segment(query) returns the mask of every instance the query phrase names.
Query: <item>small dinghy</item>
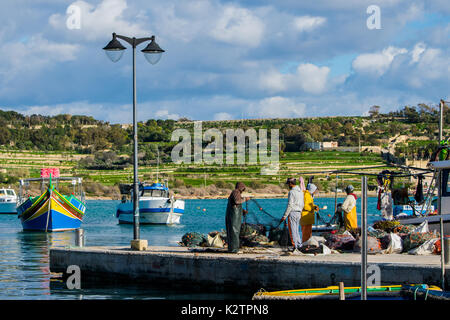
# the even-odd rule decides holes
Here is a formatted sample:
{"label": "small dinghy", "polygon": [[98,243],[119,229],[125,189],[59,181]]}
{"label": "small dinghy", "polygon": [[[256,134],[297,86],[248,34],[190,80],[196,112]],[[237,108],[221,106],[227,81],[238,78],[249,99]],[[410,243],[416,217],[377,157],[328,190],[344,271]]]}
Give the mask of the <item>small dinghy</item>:
{"label": "small dinghy", "polygon": [[[433,286],[429,286],[425,284],[413,284],[409,285],[399,285],[377,286],[371,286],[367,287],[367,300],[425,300],[425,294],[429,301],[437,298],[443,300],[447,295],[439,287]],[[318,300],[340,300],[340,291],[338,286],[330,286],[325,288],[302,289],[268,292],[262,289],[253,295],[253,300],[309,300],[313,299]],[[345,300],[361,300],[361,287],[344,287]]]}

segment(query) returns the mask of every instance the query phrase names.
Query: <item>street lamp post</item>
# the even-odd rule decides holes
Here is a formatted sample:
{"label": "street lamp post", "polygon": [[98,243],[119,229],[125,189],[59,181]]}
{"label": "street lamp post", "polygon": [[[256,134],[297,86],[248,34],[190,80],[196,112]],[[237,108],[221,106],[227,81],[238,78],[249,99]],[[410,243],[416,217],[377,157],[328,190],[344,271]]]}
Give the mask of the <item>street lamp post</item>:
{"label": "street lamp post", "polygon": [[163,52],[164,52],[155,41],[155,36],[140,38],[131,38],[113,33],[113,38],[103,49],[111,61],[116,62],[121,59],[123,52],[126,48],[121,44],[117,38],[124,40],[132,46],[133,50],[133,128],[134,151],[133,153],[134,163],[133,204],[133,223],[134,229],[133,240],[140,240],[139,217],[139,190],[138,167],[138,155],[137,122],[137,116],[136,107],[137,103],[136,96],[136,47],[140,44],[147,41],[152,41],[142,51],[147,61],[154,65],[159,61]]}

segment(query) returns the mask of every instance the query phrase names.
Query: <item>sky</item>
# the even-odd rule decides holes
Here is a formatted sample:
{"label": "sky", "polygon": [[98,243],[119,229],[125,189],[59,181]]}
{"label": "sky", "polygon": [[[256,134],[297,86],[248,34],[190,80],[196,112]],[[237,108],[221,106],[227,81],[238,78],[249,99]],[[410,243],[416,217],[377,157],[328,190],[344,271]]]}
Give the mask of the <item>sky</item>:
{"label": "sky", "polygon": [[160,61],[154,65],[148,63],[141,52],[147,43],[138,46],[136,59],[138,120],[161,119],[223,120],[249,118],[281,118],[352,115],[365,115],[373,104],[380,106],[382,112],[397,110],[407,105],[414,106],[420,103],[436,106],[440,99],[449,100],[450,76],[450,3],[446,0],[326,0],[309,1],[289,0],[248,0],[236,1],[214,0],[1,0],[0,8],[0,109],[16,111],[28,115],[35,114],[54,115],[64,113],[86,115],[112,123],[132,123],[132,48],[122,40],[126,48],[120,61],[112,63],[101,49],[111,40],[113,32],[130,37],[148,37],[155,34],[156,41],[165,51]]}

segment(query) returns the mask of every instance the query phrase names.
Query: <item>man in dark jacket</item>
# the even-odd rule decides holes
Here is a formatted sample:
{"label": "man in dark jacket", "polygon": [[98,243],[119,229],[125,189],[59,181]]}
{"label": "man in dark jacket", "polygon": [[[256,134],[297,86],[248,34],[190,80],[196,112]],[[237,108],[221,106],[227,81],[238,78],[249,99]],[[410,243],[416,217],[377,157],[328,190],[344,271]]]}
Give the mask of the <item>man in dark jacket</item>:
{"label": "man in dark jacket", "polygon": [[235,188],[231,193],[228,199],[228,201],[225,220],[226,224],[227,237],[228,247],[228,251],[232,253],[238,253],[239,249],[239,237],[242,219],[243,213],[246,214],[247,212],[242,209],[242,203],[249,200],[249,198],[243,198],[242,193],[245,189],[244,183],[238,181]]}

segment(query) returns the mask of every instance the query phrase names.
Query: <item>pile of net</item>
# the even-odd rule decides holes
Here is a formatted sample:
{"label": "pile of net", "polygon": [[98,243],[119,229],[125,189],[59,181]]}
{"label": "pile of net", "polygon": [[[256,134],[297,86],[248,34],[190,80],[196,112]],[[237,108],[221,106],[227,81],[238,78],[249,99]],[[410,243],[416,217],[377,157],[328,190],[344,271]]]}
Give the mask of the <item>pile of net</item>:
{"label": "pile of net", "polygon": [[385,220],[381,220],[376,222],[373,224],[373,229],[380,230],[378,231],[383,231],[387,233],[393,232],[396,228],[400,228],[404,225],[401,225],[399,221],[394,221],[396,220],[391,221]]}
{"label": "pile of net", "polygon": [[266,230],[264,225],[258,224],[252,224],[246,223],[241,225],[240,234],[240,245],[243,246],[250,247],[263,246],[267,246],[274,245],[274,243],[271,243],[269,239],[266,235]]}
{"label": "pile of net", "polygon": [[185,234],[182,237],[180,245],[188,247],[203,246],[206,244],[207,239],[203,234],[196,232],[189,232]]}
{"label": "pile of net", "polygon": [[425,220],[420,226],[410,225],[403,225],[395,221],[379,221],[373,224],[373,228],[369,229],[369,235],[372,235],[378,238],[380,242],[380,246],[383,253],[406,253],[416,255],[439,254],[441,249],[440,248],[439,233],[429,231],[428,222]]}

